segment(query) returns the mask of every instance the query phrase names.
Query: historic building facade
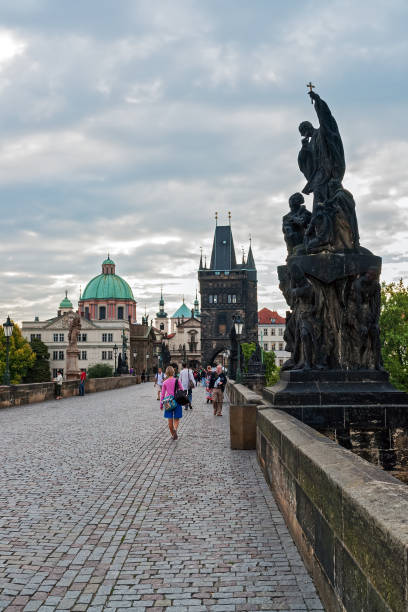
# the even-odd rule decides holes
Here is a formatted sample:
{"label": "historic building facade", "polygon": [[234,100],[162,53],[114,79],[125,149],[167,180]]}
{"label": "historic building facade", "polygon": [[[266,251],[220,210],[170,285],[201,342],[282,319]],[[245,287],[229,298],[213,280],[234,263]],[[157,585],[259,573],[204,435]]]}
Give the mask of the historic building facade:
{"label": "historic building facade", "polygon": [[274,351],[276,357],[275,362],[278,367],[282,366],[285,361],[290,358],[290,353],[285,350],[285,345],[284,336],[286,324],[286,319],[278,314],[278,313],[267,308],[263,308],[258,313],[258,341],[263,350],[268,351]]}
{"label": "historic building facade", "polygon": [[154,320],[154,329],[158,343],[164,342],[169,350],[170,354],[171,363],[175,365],[180,369],[183,362],[187,362],[192,367],[197,367],[201,362],[201,316],[199,308],[199,303],[197,293],[196,295],[193,308],[189,309],[184,300],[180,306],[170,318],[164,310],[164,300],[162,292],[159,303],[159,310]]}
{"label": "historic building facade", "polygon": [[[79,369],[86,371],[89,367],[98,363],[106,363],[115,368],[115,344],[118,350],[117,355],[121,352],[123,332],[129,339],[129,324],[135,322],[136,314],[136,303],[131,289],[127,282],[116,274],[114,262],[109,257],[102,264],[102,274],[95,277],[88,283],[79,301],[79,312],[81,316],[81,330],[78,337],[79,361]],[[57,369],[66,372],[66,353],[68,346],[68,335],[70,320],[74,313],[73,305],[66,295],[59,306],[56,317],[45,321],[25,321],[22,325],[23,336],[29,341],[34,337],[41,339],[47,346],[50,354],[50,363],[51,375],[56,376]],[[130,354],[127,350],[128,364]]]}
{"label": "historic building facade", "polygon": [[198,277],[200,285],[201,303],[201,361],[203,365],[212,364],[219,354],[231,348],[231,334],[234,323],[233,317],[239,315],[244,324],[243,331],[239,342],[256,342],[258,334],[257,297],[257,273],[251,245],[245,262],[244,257],[241,264],[237,264],[232,233],[230,225],[222,226],[216,225],[210,265],[204,264],[201,256]]}

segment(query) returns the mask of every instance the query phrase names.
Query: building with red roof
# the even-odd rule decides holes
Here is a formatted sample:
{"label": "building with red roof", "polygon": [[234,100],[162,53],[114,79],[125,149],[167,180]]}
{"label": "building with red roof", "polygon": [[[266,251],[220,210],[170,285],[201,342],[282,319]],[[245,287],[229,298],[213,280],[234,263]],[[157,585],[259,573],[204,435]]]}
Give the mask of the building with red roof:
{"label": "building with red roof", "polygon": [[263,350],[268,351],[274,351],[276,358],[276,365],[280,367],[283,365],[286,360],[290,358],[290,353],[284,350],[285,346],[284,336],[286,323],[286,319],[280,315],[277,311],[271,310],[267,308],[262,308],[258,313],[258,341]]}

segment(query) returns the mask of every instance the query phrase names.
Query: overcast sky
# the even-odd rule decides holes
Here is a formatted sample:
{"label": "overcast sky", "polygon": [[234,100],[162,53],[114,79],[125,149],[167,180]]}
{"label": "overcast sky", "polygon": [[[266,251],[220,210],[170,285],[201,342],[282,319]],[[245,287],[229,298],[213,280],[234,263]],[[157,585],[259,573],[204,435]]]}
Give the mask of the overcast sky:
{"label": "overcast sky", "polygon": [[97,274],[108,251],[117,265],[117,272],[130,283],[137,301],[139,321],[145,305],[152,315],[156,310],[162,283],[169,315],[179,306],[183,293],[190,306],[196,290],[200,247],[210,256],[216,210],[223,225],[230,210],[237,257],[243,246],[247,251],[250,232],[259,279],[258,304],[286,311],[277,284],[276,266],[284,262],[286,251],[280,228],[288,197],[306,184],[297,166],[300,121],[309,119],[317,126],[315,112],[306,93],[306,83],[311,79],[337,120],[345,147],[347,167],[344,184],[355,196],[362,245],[383,257],[383,278],[388,281],[408,276],[408,127],[407,117],[408,3],[404,0],[339,1],[223,0],[10,0],[0,2],[0,196],[1,215],[0,322],[9,314],[17,321],[53,317],[66,289],[75,305],[81,289]]}

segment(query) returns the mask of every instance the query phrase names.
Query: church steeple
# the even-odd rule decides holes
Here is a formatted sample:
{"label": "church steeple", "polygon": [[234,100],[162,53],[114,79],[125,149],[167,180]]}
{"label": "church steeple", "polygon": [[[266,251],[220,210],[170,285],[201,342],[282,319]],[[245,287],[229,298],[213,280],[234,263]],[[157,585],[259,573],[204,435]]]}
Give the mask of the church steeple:
{"label": "church steeple", "polygon": [[157,318],[167,318],[167,314],[164,310],[164,300],[162,290],[162,286],[161,288],[161,294],[159,302],[159,312],[155,314]]}
{"label": "church steeple", "polygon": [[200,317],[199,304],[197,292],[197,289],[196,291],[196,296],[194,302],[194,309],[193,311],[194,317]]}

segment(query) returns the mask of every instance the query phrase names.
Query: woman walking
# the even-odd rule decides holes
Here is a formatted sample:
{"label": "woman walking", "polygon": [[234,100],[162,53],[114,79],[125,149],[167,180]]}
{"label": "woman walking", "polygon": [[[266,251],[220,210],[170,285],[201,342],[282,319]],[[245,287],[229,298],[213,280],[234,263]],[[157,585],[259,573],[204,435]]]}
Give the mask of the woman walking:
{"label": "woman walking", "polygon": [[[179,385],[178,379],[174,377],[174,370],[172,366],[168,366],[165,372],[166,378],[162,384],[160,402],[160,409],[163,410],[163,400],[168,397],[174,398],[176,391],[181,388]],[[182,418],[182,406],[174,400],[175,405],[175,409],[165,409],[164,413],[164,417],[168,419],[168,424],[171,435],[174,440],[178,439],[177,431],[179,423],[179,419]]]}

